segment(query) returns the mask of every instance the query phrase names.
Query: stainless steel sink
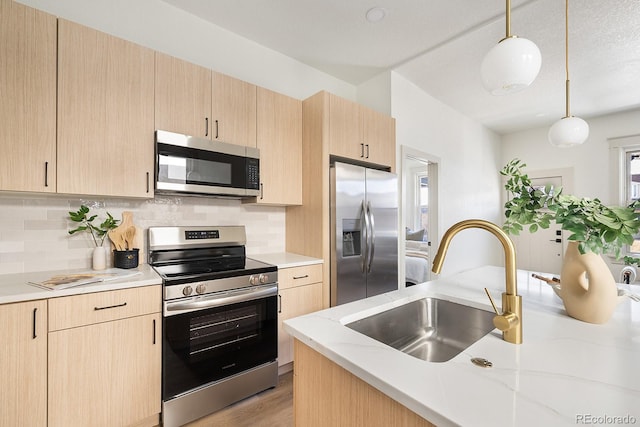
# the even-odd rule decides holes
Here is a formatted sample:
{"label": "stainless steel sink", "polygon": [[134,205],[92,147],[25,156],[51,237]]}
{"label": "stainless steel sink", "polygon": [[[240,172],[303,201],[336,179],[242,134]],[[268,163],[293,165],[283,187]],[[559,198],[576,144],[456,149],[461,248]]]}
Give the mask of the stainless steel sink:
{"label": "stainless steel sink", "polygon": [[394,348],[417,358],[431,362],[444,362],[449,360],[494,329],[493,320],[495,313],[436,298],[429,297],[414,301],[368,317],[346,324],[347,327]]}

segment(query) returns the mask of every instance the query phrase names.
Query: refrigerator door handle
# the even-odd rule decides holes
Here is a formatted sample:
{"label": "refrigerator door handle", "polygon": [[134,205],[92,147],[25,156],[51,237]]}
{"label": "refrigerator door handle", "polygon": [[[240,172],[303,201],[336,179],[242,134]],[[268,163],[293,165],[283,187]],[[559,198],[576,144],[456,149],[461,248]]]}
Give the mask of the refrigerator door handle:
{"label": "refrigerator door handle", "polygon": [[361,202],[361,224],[365,224],[362,228],[361,241],[362,254],[361,259],[361,272],[365,274],[369,259],[369,244],[370,222],[369,218],[368,213],[365,206],[364,199]]}
{"label": "refrigerator door handle", "polygon": [[368,235],[369,241],[367,244],[369,255],[368,253],[367,272],[368,274],[371,270],[371,268],[374,256],[375,248],[375,225],[374,218],[371,207],[371,202],[368,202],[367,207],[367,215],[369,218],[369,230]]}

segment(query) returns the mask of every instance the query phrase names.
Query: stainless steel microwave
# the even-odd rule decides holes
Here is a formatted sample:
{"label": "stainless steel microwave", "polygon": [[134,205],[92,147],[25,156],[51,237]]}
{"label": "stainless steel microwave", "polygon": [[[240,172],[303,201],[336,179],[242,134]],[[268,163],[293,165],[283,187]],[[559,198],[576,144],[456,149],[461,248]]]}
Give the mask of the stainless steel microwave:
{"label": "stainless steel microwave", "polygon": [[155,175],[155,189],[157,193],[205,195],[228,197],[245,197],[258,196],[260,183],[259,150],[255,148],[231,144],[160,130],[155,131],[155,144],[156,162]]}

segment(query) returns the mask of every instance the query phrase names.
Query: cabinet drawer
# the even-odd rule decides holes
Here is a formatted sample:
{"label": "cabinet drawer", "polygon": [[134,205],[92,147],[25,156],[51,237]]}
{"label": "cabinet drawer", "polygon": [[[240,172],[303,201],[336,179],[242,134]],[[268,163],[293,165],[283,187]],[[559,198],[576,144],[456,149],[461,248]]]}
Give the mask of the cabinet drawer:
{"label": "cabinet drawer", "polygon": [[136,316],[161,312],[161,286],[146,286],[133,288],[55,298],[49,299],[49,332],[53,331]]}
{"label": "cabinet drawer", "polygon": [[279,288],[282,289],[310,284],[313,283],[322,282],[323,277],[322,270],[323,264],[313,264],[311,265],[280,269],[278,273],[279,284]]}

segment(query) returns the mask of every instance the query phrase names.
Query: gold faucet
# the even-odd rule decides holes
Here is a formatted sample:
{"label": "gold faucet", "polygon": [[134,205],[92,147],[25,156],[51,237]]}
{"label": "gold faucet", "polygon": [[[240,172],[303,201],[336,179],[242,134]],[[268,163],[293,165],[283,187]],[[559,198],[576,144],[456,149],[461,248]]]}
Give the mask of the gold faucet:
{"label": "gold faucet", "polygon": [[503,339],[509,343],[518,344],[522,343],[522,302],[521,296],[517,295],[516,255],[514,245],[505,232],[498,226],[488,221],[477,219],[471,219],[456,223],[445,232],[434,260],[432,270],[436,274],[440,273],[448,247],[453,237],[462,230],[470,228],[479,228],[488,231],[498,238],[502,245],[505,253],[506,292],[502,293],[502,302],[503,314],[499,313],[491,296],[485,287],[485,291],[490,300],[496,315],[493,320],[494,326],[502,331]]}

